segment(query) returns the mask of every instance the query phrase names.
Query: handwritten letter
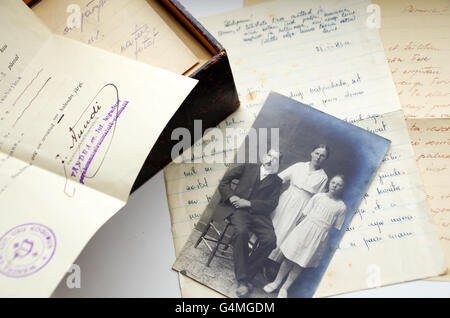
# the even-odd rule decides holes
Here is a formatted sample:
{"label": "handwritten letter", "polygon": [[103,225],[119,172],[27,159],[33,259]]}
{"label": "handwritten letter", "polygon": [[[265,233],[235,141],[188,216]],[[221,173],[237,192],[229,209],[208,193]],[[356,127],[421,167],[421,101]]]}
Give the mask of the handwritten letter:
{"label": "handwritten letter", "polygon": [[[416,162],[419,168],[426,192],[433,220],[437,227],[441,244],[447,257],[447,264],[450,264],[450,182],[450,119],[411,119],[407,120],[411,141],[414,149]],[[450,274],[435,278],[439,280],[450,280]]]}
{"label": "handwritten letter", "polygon": [[380,4],[381,16],[381,27],[380,31],[386,54],[404,111],[407,118],[441,118],[450,117],[450,67],[449,63],[450,39],[450,0],[416,1],[400,0],[402,1],[377,0],[373,2]]}
{"label": "handwritten letter", "polygon": [[[450,259],[450,252],[446,238],[450,237],[450,231],[446,224],[448,220],[445,210],[448,205],[445,198],[445,193],[450,186],[449,178],[445,178],[449,164],[438,156],[446,153],[445,137],[449,133],[444,131],[429,130],[429,128],[448,125],[448,120],[437,120],[437,118],[450,118],[450,68],[448,61],[450,46],[450,0],[414,1],[403,0],[395,1],[376,0],[382,14],[381,27],[380,31],[386,54],[405,114],[408,119],[408,124],[411,140],[422,177],[434,220],[438,228],[441,242],[448,259]],[[440,280],[449,280],[449,274],[434,278]],[[423,154],[428,157],[422,159]],[[450,261],[446,262],[450,268]]]}

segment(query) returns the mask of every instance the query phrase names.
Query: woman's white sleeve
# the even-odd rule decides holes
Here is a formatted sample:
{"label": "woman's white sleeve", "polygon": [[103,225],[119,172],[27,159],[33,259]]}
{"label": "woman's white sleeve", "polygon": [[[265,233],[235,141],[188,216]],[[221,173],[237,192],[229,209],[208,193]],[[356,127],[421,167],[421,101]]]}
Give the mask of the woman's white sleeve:
{"label": "woman's white sleeve", "polygon": [[278,174],[278,176],[282,179],[283,183],[284,183],[289,180],[291,180],[292,172],[293,174],[295,164],[293,164]]}

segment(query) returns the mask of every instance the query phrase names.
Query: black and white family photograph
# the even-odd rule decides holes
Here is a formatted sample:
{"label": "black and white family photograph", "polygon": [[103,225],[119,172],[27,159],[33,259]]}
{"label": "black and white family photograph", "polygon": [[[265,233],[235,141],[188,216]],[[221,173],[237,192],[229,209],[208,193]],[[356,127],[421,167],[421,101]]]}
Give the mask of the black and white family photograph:
{"label": "black and white family photograph", "polygon": [[[390,144],[388,140],[272,91],[265,102],[252,127],[257,130],[278,128],[278,140],[270,140],[270,133],[266,145],[258,145],[258,162],[240,162],[231,164],[220,181],[218,187],[172,268],[228,297],[279,297],[312,297],[350,221],[364,196],[367,189]],[[248,137],[237,153],[245,153],[245,158],[251,157],[248,152],[252,151]]]}

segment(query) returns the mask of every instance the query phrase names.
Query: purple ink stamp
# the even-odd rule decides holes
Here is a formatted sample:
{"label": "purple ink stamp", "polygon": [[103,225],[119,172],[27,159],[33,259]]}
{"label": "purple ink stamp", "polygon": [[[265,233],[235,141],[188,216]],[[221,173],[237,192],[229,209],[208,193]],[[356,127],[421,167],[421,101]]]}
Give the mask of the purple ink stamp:
{"label": "purple ink stamp", "polygon": [[52,258],[56,248],[56,238],[54,233],[51,229],[44,225],[35,223],[30,223],[17,226],[10,230],[0,238],[0,274],[14,278],[18,278],[28,276],[34,274],[47,265]]}

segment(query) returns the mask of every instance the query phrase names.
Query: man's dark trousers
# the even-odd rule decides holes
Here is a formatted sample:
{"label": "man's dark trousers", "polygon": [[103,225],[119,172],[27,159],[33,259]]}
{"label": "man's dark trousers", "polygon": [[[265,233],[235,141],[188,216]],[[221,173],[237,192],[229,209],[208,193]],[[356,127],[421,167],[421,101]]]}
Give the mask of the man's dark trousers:
{"label": "man's dark trousers", "polygon": [[[259,215],[251,215],[248,210],[238,209],[230,217],[232,226],[234,227],[233,248],[234,268],[237,281],[248,281],[252,279],[263,262],[276,246],[276,238],[271,219],[267,217]],[[258,237],[259,242],[257,247],[249,257],[249,247],[250,233],[254,233]]]}
{"label": "man's dark trousers", "polygon": [[[247,281],[252,279],[264,260],[276,246],[276,238],[270,215],[277,205],[282,185],[282,180],[275,174],[268,175],[262,180],[260,180],[260,165],[252,164],[245,164],[228,170],[218,186],[223,201],[219,204],[216,214],[222,217],[229,217],[234,230],[233,241],[233,251],[236,279],[239,281]],[[247,200],[251,202],[251,208],[239,209],[234,208],[228,200],[234,195]],[[258,246],[249,257],[249,243],[251,233],[256,235],[259,241]],[[233,179],[238,179],[239,183],[234,191],[230,186]]]}

